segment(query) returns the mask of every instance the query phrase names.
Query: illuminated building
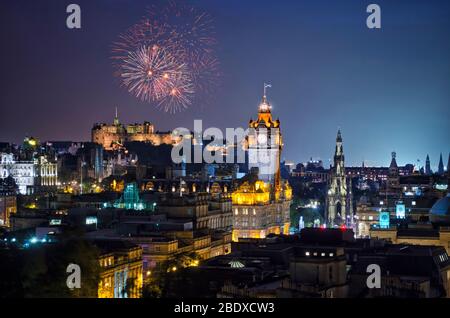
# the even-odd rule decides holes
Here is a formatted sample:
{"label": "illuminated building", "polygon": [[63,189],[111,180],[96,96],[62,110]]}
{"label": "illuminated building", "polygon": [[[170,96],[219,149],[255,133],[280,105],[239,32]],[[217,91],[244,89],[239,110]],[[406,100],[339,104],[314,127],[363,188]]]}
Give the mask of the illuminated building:
{"label": "illuminated building", "polygon": [[182,192],[182,196],[179,192],[168,193],[162,196],[158,208],[159,213],[165,214],[168,218],[175,219],[189,219],[193,221],[193,230],[207,230],[205,229],[228,231],[231,229],[232,221],[232,214],[231,210],[232,206],[230,193],[218,189],[209,193],[202,192],[192,193]]}
{"label": "illuminated building", "polygon": [[239,187],[232,194],[233,210],[233,241],[237,241],[241,238],[264,238],[269,234],[289,234],[290,220],[290,205],[292,198],[292,189],[287,182],[281,181],[280,172],[280,157],[283,144],[280,129],[280,120],[272,120],[271,108],[264,89],[264,95],[259,106],[258,118],[249,122],[250,131],[248,137],[249,174],[241,179]]}
{"label": "illuminated building", "polygon": [[[403,197],[401,201],[396,197],[374,196],[370,197],[363,196],[357,203],[355,220],[357,237],[369,237],[370,235],[371,228],[379,228],[380,218],[380,212],[388,212],[391,220],[394,220],[399,223],[412,222],[418,222],[423,219],[428,219],[430,208],[435,201],[435,198],[419,197],[412,196],[410,197]],[[404,218],[403,216],[403,212],[398,214],[398,207],[404,207]],[[394,226],[394,224],[389,225]]]}
{"label": "illuminated building", "polygon": [[[430,222],[414,222],[410,220],[407,224],[407,227],[399,227],[391,226],[390,228],[384,229],[372,226],[370,229],[370,237],[373,238],[383,239],[398,244],[403,244],[426,245],[443,246],[450,254],[450,195],[444,197],[435,202],[431,209],[427,209],[426,215]],[[391,219],[395,215],[396,211],[391,209]],[[409,215],[408,203],[406,209]],[[408,202],[406,201],[401,203],[404,204]]]}
{"label": "illuminated building", "polygon": [[353,213],[352,194],[351,185],[348,181],[345,173],[344,158],[341,131],[338,130],[336,141],[336,146],[334,158],[334,166],[331,172],[331,180],[329,184],[326,201],[326,212],[328,225],[337,225],[346,224],[347,226],[351,226],[353,221]]}
{"label": "illuminated building", "polygon": [[56,188],[58,181],[57,165],[56,162],[50,162],[46,156],[40,156],[30,161],[17,161],[12,154],[1,154],[0,169],[0,178],[4,179],[10,176],[14,179],[18,187],[19,192],[22,194],[30,194],[42,188]]}
{"label": "illuminated building", "polygon": [[0,191],[0,227],[9,227],[10,225],[10,216],[16,213],[17,211],[17,206],[16,197],[15,195],[7,194],[2,194]]}
{"label": "illuminated building", "polygon": [[386,229],[390,228],[390,216],[389,212],[385,211],[381,211],[379,215],[379,227],[384,229],[388,228]]}
{"label": "illuminated building", "polygon": [[116,108],[116,115],[113,124],[110,125],[102,123],[95,124],[91,132],[92,142],[102,145],[105,150],[111,150],[119,148],[127,141],[139,141],[148,142],[154,145],[167,144],[173,144],[176,142],[170,132],[165,133],[155,132],[154,125],[148,122],[141,124],[122,125],[119,121]]}
{"label": "illuminated building", "polygon": [[258,178],[263,181],[274,184],[279,184],[280,178],[280,157],[283,144],[280,129],[280,120],[272,120],[271,106],[267,99],[265,89],[264,90],[264,94],[258,110],[258,119],[249,121],[249,133],[247,137],[248,149],[248,166],[249,170],[256,167],[258,170]]}
{"label": "illuminated building", "polygon": [[13,178],[10,176],[0,180],[0,227],[10,227],[10,217],[16,213],[17,213],[16,184]]}
{"label": "illuminated building", "polygon": [[[149,205],[143,200],[139,196],[139,189],[136,183],[134,182],[126,185],[123,191],[123,195],[121,196],[119,200],[114,201],[112,205],[115,208],[121,209],[136,210],[154,210],[155,206],[153,204]],[[104,203],[103,206],[104,208],[111,207],[110,203]]]}
{"label": "illuminated building", "polygon": [[100,241],[94,241],[94,245],[98,247],[100,251],[99,263],[100,267],[100,279],[98,287],[98,298],[141,298],[143,278],[142,248],[129,242],[119,241],[102,240]]}
{"label": "illuminated building", "polygon": [[58,179],[57,162],[50,162],[46,156],[39,156],[34,162],[35,168],[37,171],[36,175],[38,179],[37,181],[37,185],[42,188],[55,188],[58,184]]}
{"label": "illuminated building", "polygon": [[168,264],[175,263],[182,267],[191,266],[197,261],[231,253],[231,226],[232,222],[231,205],[231,194],[223,191],[218,184],[212,186],[211,193],[201,192],[189,193],[188,191],[178,192],[160,193],[161,197],[154,213],[145,213],[139,212],[123,214],[114,229],[102,230],[90,233],[90,237],[94,238],[127,240],[143,247],[143,261],[144,271],[162,271]]}
{"label": "illuminated building", "polygon": [[190,218],[168,218],[163,214],[152,214],[144,215],[140,213],[122,215],[115,229],[104,229],[88,233],[87,236],[94,239],[111,240],[123,240],[131,242],[142,247],[143,251],[142,255],[144,272],[164,271],[169,264],[177,263],[181,267],[196,266],[196,261],[203,260],[222,255],[230,254],[231,250],[231,232],[219,229],[214,230],[209,228],[197,229],[193,229],[193,220]]}

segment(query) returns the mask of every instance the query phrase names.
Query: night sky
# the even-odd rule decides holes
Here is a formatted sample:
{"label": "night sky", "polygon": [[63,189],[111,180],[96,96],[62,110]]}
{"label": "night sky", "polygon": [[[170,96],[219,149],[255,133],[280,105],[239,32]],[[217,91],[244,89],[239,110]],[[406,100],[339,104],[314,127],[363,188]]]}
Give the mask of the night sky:
{"label": "night sky", "polygon": [[[223,75],[214,103],[208,107],[192,107],[186,111],[173,115],[162,112],[130,95],[113,75],[111,60],[111,44],[118,35],[141,18],[151,0],[103,0],[40,1],[2,0],[0,12],[1,67],[0,92],[0,141],[20,142],[27,134],[43,140],[89,140],[93,122],[112,122],[115,107],[119,107],[119,118],[125,123],[152,121],[160,131],[182,126],[192,128],[194,119],[203,119],[203,127],[246,127],[250,118],[255,118],[264,82],[272,83],[268,95],[273,107],[274,116],[280,118],[285,147],[282,157],[295,162],[321,158],[326,166],[333,154],[336,132],[339,126],[342,131],[347,165],[360,165],[363,159],[367,165],[388,165],[391,151],[396,151],[398,164],[413,163],[419,158],[423,166],[427,152],[431,158],[432,168],[436,169],[439,153],[443,152],[445,164],[450,147],[450,1],[442,0],[401,1],[359,0],[332,1],[218,0],[190,1],[193,5],[209,12],[215,20],[218,49]],[[382,7],[382,30],[369,30],[366,26],[366,6],[375,2]],[[66,29],[66,6],[71,3],[80,4],[82,12],[82,30]]]}

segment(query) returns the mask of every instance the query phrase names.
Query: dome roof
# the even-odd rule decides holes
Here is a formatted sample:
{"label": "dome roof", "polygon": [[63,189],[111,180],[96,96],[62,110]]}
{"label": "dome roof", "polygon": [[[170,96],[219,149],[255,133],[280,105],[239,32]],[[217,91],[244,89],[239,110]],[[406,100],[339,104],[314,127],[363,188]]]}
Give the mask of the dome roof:
{"label": "dome roof", "polygon": [[430,214],[438,216],[450,216],[450,193],[445,197],[440,199],[433,205],[431,209]]}

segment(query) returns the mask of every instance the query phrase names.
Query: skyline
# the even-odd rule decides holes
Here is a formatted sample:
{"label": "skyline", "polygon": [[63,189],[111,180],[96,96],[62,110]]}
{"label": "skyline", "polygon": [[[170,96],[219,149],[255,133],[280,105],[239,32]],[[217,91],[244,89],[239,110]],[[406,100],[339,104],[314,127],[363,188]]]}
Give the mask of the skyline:
{"label": "skyline", "polygon": [[[147,4],[155,1],[119,1],[112,3],[104,0],[93,3],[78,1],[82,9],[82,29],[74,31],[64,27],[66,4],[48,0],[40,3],[15,2],[6,4],[1,19],[10,27],[1,29],[0,38],[12,44],[0,63],[6,75],[1,79],[2,93],[0,97],[0,141],[20,142],[28,134],[43,140],[89,141],[90,129],[95,122],[111,122],[115,107],[119,107],[119,115],[123,123],[151,121],[158,130],[169,130],[180,126],[192,128],[194,119],[202,119],[205,127],[246,127],[249,117],[255,117],[264,81],[273,84],[268,93],[275,118],[279,117],[285,144],[282,157],[295,163],[307,161],[310,157],[321,158],[327,168],[332,157],[337,128],[342,130],[346,165],[360,165],[363,160],[369,165],[389,165],[391,152],[396,151],[398,164],[416,163],[417,158],[424,166],[426,154],[430,155],[432,169],[436,170],[441,151],[445,166],[449,149],[450,99],[450,44],[447,39],[450,35],[450,4],[442,1],[400,1],[393,3],[378,1],[382,9],[382,30],[368,30],[365,26],[365,1],[349,1],[345,3],[325,3],[330,10],[323,10],[324,1],[314,3],[285,1],[285,6],[280,7],[268,1],[226,1],[190,1],[193,5],[209,12],[214,18],[223,74],[215,103],[207,108],[192,107],[181,113],[170,115],[156,110],[148,104],[138,101],[121,88],[112,74],[110,45],[120,33],[141,18]],[[260,21],[278,21],[274,23],[257,23]]]}

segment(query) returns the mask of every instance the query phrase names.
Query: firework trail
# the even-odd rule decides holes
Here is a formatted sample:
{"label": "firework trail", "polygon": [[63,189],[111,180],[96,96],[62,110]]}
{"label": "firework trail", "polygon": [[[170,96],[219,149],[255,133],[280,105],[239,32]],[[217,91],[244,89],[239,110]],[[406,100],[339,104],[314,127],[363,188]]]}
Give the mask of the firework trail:
{"label": "firework trail", "polygon": [[119,36],[118,41],[114,42],[112,50],[113,54],[112,59],[116,70],[115,75],[120,78],[123,86],[136,97],[152,104],[159,109],[172,113],[186,109],[195,102],[197,104],[213,94],[220,74],[220,66],[215,54],[215,47],[217,43],[214,37],[212,18],[206,13],[184,4],[178,4],[172,1],[164,7],[151,6],[147,13],[142,19]]}

